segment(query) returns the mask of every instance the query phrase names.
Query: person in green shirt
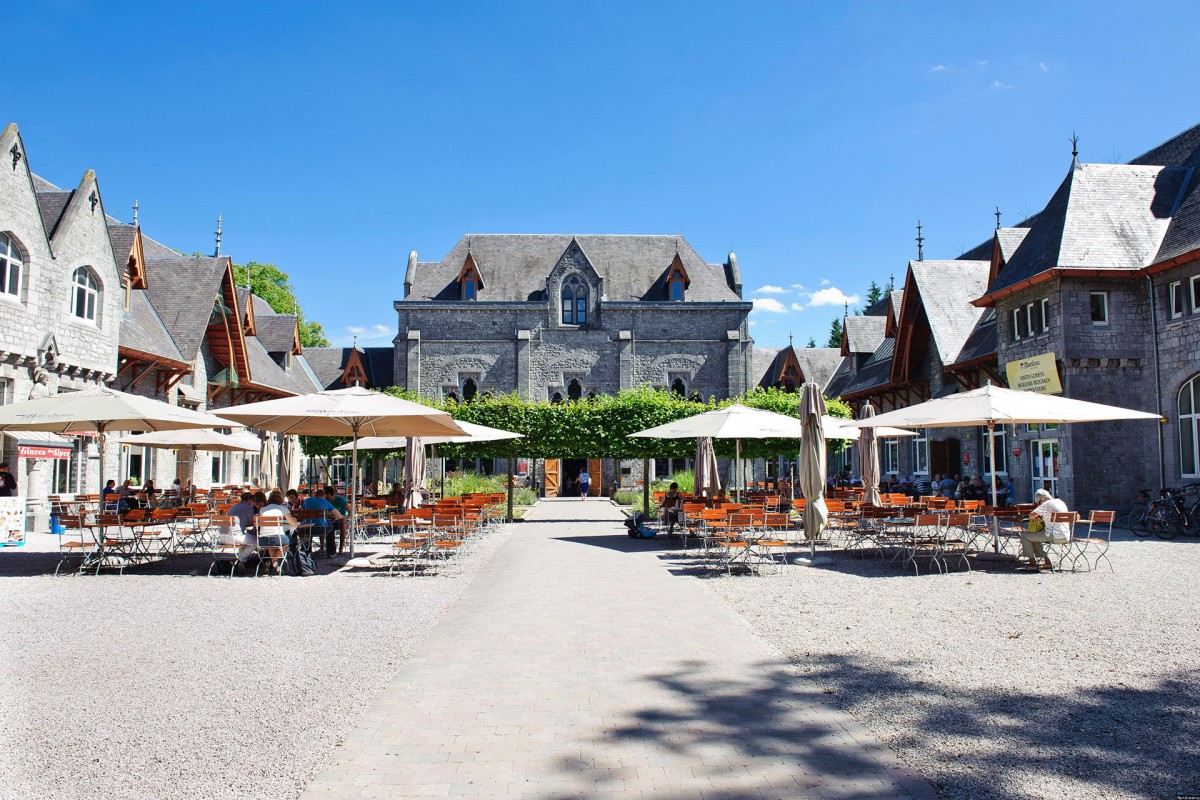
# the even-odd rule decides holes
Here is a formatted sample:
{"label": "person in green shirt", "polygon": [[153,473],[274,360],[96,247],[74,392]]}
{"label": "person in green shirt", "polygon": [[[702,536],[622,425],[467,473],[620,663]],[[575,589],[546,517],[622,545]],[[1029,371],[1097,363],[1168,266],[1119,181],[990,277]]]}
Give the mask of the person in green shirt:
{"label": "person in green shirt", "polygon": [[339,540],[338,555],[340,555],[345,548],[346,528],[347,523],[345,517],[349,516],[349,504],[345,497],[340,496],[337,492],[336,487],[330,484],[325,484],[325,499],[344,517],[337,521],[336,525],[339,533]]}

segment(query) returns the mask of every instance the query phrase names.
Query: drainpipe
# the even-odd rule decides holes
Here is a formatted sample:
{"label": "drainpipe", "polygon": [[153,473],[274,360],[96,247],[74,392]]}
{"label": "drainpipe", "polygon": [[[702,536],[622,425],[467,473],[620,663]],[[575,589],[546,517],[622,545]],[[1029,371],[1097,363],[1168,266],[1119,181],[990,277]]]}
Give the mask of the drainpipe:
{"label": "drainpipe", "polygon": [[1156,411],[1160,418],[1158,425],[1157,439],[1159,480],[1159,487],[1165,487],[1165,469],[1162,415],[1163,417],[1161,390],[1156,301],[1156,296],[1153,276],[1148,274],[1147,278],[1149,290],[1150,311],[1152,330],[1152,356],[1154,371]]}

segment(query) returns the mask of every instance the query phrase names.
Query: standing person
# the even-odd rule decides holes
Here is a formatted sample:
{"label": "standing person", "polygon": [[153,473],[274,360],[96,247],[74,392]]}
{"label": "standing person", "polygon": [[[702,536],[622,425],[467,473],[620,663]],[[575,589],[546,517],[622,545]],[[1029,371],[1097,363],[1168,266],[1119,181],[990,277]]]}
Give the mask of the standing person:
{"label": "standing person", "polygon": [[1028,563],[1022,570],[1035,572],[1041,569],[1052,570],[1052,564],[1043,547],[1043,543],[1063,544],[1071,539],[1071,527],[1069,523],[1050,521],[1052,514],[1067,512],[1067,505],[1060,499],[1055,498],[1045,489],[1039,489],[1034,495],[1034,501],[1038,504],[1029,517],[1031,523],[1040,519],[1042,530],[1028,530],[1020,534],[1021,538],[1023,554]]}
{"label": "standing person", "polygon": [[667,493],[662,497],[660,504],[662,520],[668,527],[667,534],[672,536],[675,525],[682,523],[682,503],[677,482],[672,482]]}
{"label": "standing person", "polygon": [[13,497],[18,496],[18,487],[16,479],[9,470],[9,464],[6,462],[0,462],[0,497]]}
{"label": "standing person", "polygon": [[[335,533],[340,526],[338,522],[342,519],[342,515],[327,497],[325,491],[319,488],[314,491],[313,495],[303,501],[303,509],[324,512],[325,518],[316,526],[322,528],[324,554],[328,557],[335,555],[334,548]],[[337,554],[341,554],[339,549]]]}
{"label": "standing person", "polygon": [[581,499],[586,499],[589,493],[590,481],[590,476],[585,466],[581,471],[577,480]]}
{"label": "standing person", "polygon": [[348,501],[337,493],[336,487],[331,484],[325,484],[325,499],[338,511],[335,526],[338,531],[339,543],[337,554],[340,555],[345,548],[346,528],[346,519],[349,515],[350,509]]}

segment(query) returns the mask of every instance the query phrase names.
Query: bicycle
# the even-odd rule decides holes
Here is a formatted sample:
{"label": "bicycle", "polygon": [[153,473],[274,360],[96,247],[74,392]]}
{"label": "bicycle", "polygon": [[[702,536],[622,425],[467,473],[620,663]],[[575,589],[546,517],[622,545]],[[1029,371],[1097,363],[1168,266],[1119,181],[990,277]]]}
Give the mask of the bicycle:
{"label": "bicycle", "polygon": [[1152,535],[1165,540],[1173,539],[1181,533],[1200,527],[1200,496],[1187,508],[1184,493],[1195,494],[1200,484],[1192,484],[1181,489],[1161,489],[1159,498],[1151,498],[1149,490],[1140,490],[1138,502],[1142,507],[1135,507],[1126,519],[1126,527],[1138,537],[1146,538]]}

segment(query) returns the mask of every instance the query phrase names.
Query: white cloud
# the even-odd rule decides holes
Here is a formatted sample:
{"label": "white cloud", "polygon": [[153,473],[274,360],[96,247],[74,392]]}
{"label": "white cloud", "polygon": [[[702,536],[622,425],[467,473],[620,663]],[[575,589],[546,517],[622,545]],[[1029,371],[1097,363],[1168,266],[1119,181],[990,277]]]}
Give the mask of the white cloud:
{"label": "white cloud", "polygon": [[785,294],[787,290],[779,286],[768,284],[754,290],[755,293],[760,294]]}
{"label": "white cloud", "polygon": [[803,284],[799,283],[794,283],[790,285],[790,288],[796,291],[807,291],[807,287]]}
{"label": "white cloud", "polygon": [[847,295],[836,287],[831,287],[814,292],[808,304],[811,307],[830,305],[839,305],[846,304],[855,305],[859,303],[859,295]]}
{"label": "white cloud", "polygon": [[1040,68],[1042,72],[1049,72],[1049,68],[1045,62],[1039,62],[1039,68]]}
{"label": "white cloud", "polygon": [[996,89],[1010,89],[1013,87],[1009,84],[1004,83],[999,80],[994,80],[992,83],[992,87]]}
{"label": "white cloud", "polygon": [[820,280],[819,285],[822,286],[827,286],[831,284],[831,283],[830,279],[824,278]]}
{"label": "white cloud", "polygon": [[803,311],[806,307],[800,303],[794,302],[790,304],[790,309],[793,311]]}
{"label": "white cloud", "polygon": [[941,64],[937,64],[930,69],[931,72],[937,72],[946,70],[945,66]]}
{"label": "white cloud", "polygon": [[779,300],[772,298],[755,298],[752,300],[753,310],[771,313],[786,313],[787,309]]}
{"label": "white cloud", "polygon": [[986,66],[989,62],[986,60],[976,60],[975,64],[976,63],[979,66]]}
{"label": "white cloud", "polygon": [[395,335],[395,329],[384,324],[376,324],[368,326],[346,326],[344,336],[337,337],[339,341],[334,343],[338,346],[351,346],[354,341],[354,337],[357,336],[359,346],[366,346],[390,344]]}

